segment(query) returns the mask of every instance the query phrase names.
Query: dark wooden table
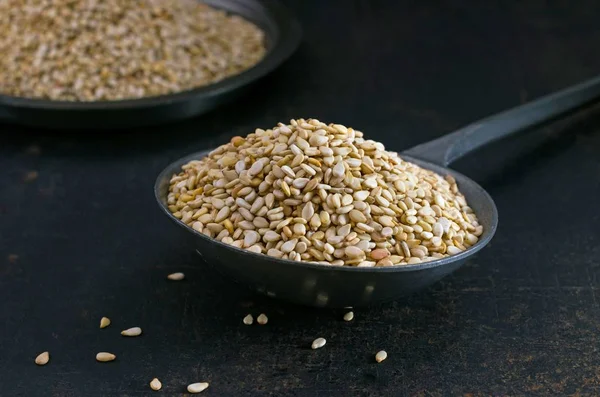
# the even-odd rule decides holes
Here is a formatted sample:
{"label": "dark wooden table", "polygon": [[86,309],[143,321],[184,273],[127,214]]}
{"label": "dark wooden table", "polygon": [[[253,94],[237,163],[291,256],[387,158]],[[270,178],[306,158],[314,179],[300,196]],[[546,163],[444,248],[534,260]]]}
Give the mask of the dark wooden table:
{"label": "dark wooden table", "polygon": [[[158,210],[150,190],[158,172],[175,158],[295,117],[314,117],[355,127],[397,151],[446,133],[471,121],[591,77],[600,72],[600,2],[584,1],[574,4],[533,1],[511,6],[507,2],[443,1],[435,7],[415,2],[383,1],[287,1],[305,28],[305,39],[297,54],[245,98],[203,117],[176,125],[113,133],[43,131],[0,125],[0,396],[129,396],[152,395],[147,383],[156,375],[165,385],[159,395],[181,395],[190,382],[210,381],[206,396],[545,395],[598,395],[600,391],[600,312],[596,295],[600,287],[600,237],[598,201],[600,194],[600,119],[594,110],[484,150],[458,163],[457,168],[480,182],[494,196],[500,212],[500,225],[494,241],[472,263],[428,290],[395,303],[356,312],[353,323],[342,322],[343,312],[299,307],[259,297],[199,265],[196,256],[176,239],[172,226]],[[240,321],[248,312],[269,314],[269,325],[246,327]],[[145,333],[136,340],[119,336],[120,329],[140,325]],[[113,351],[119,359],[103,365],[93,359],[97,351]],[[43,350],[51,351],[51,363],[37,368],[33,358]],[[188,278],[180,283],[166,282],[167,273],[183,270]],[[329,343],[319,351],[309,350],[312,339],[325,336]],[[374,363],[373,354],[383,348],[390,356],[381,364]],[[102,331],[98,327],[101,316],[111,317],[113,324]]]}

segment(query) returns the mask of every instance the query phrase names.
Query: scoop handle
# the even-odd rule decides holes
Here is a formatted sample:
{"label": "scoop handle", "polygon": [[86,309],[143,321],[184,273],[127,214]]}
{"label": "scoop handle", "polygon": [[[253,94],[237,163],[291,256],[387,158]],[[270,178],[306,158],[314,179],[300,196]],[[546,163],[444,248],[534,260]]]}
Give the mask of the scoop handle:
{"label": "scoop handle", "polygon": [[465,155],[493,142],[557,118],[591,103],[600,98],[600,75],[594,78],[520,106],[497,114],[468,125],[458,130],[428,142],[418,145],[403,152],[406,155],[431,162],[445,167]]}

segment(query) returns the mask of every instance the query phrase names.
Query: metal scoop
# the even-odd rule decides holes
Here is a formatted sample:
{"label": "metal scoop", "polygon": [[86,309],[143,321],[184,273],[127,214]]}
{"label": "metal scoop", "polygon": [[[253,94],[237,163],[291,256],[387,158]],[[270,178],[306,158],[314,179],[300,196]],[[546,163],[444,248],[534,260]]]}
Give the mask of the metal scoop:
{"label": "metal scoop", "polygon": [[487,192],[471,179],[446,167],[451,163],[465,155],[489,143],[536,126],[587,105],[600,97],[600,76],[583,83],[474,123],[447,135],[404,151],[399,155],[404,159],[442,175],[450,174],[455,178],[461,191],[476,214],[484,231],[477,243],[459,254],[420,264],[373,267],[328,266],[280,259],[239,249],[208,237],[192,229],[173,216],[167,207],[167,193],[171,176],[179,172],[182,165],[194,159],[200,159],[211,151],[205,151],[190,155],[171,164],[160,174],[155,184],[155,195],[161,209],[191,240],[202,259],[226,275],[258,292],[274,298],[282,299],[300,304],[323,307],[363,306],[394,299],[426,287],[462,266],[466,260],[483,248],[492,239],[498,224],[498,213],[494,202]]}

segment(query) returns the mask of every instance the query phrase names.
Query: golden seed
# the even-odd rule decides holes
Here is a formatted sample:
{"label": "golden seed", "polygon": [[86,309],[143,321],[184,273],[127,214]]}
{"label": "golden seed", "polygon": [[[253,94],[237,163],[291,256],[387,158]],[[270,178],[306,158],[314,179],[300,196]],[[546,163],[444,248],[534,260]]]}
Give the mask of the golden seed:
{"label": "golden seed", "polygon": [[285,181],[282,181],[281,186],[282,191],[284,192],[287,197],[291,196],[291,193],[290,188]]}
{"label": "golden seed", "polygon": [[321,167],[322,166],[320,162],[316,159],[311,157],[311,158],[308,159],[308,161],[309,163],[318,167]]}
{"label": "golden seed", "polygon": [[100,329],[108,327],[111,323],[111,321],[110,319],[106,317],[102,317],[100,321]]}
{"label": "golden seed", "polygon": [[116,359],[116,357],[114,354],[106,352],[98,352],[96,356],[96,360],[100,362],[108,362],[112,361]]}
{"label": "golden seed", "polygon": [[142,331],[140,327],[134,327],[121,331],[121,335],[126,336],[132,337],[141,335],[142,333]]}
{"label": "golden seed", "polygon": [[225,219],[223,223],[224,227],[227,229],[230,234],[233,234],[234,232],[234,228],[232,223],[229,219]]}
{"label": "golden seed", "polygon": [[350,312],[345,313],[343,317],[344,321],[348,321],[346,322],[352,321],[354,317],[354,313],[352,311],[348,311]]}
{"label": "golden seed", "polygon": [[311,347],[313,350],[322,348],[326,343],[326,339],[321,337],[316,339],[312,342],[312,343]]}
{"label": "golden seed", "polygon": [[263,325],[267,324],[268,320],[268,317],[263,313],[261,313],[257,318],[257,323],[261,325]]}
{"label": "golden seed", "polygon": [[245,141],[245,139],[239,136],[236,136],[231,139],[231,143],[236,147],[238,147],[242,145]]}
{"label": "golden seed", "polygon": [[252,325],[253,323],[253,317],[250,313],[243,318],[243,324],[248,325]]}
{"label": "golden seed", "polygon": [[199,383],[194,383],[187,386],[187,391],[190,393],[194,394],[199,393],[205,390],[209,387],[209,383],[205,382],[201,382]]}
{"label": "golden seed", "polygon": [[35,363],[38,365],[42,366],[47,364],[48,363],[50,358],[49,353],[50,352],[46,351],[37,356],[35,359]]}
{"label": "golden seed", "polygon": [[151,389],[155,391],[157,391],[161,389],[162,387],[162,383],[156,378],[154,378],[149,384]]}
{"label": "golden seed", "polygon": [[380,363],[380,362],[384,361],[387,357],[387,353],[383,350],[376,353],[375,358],[376,362]]}
{"label": "golden seed", "polygon": [[170,280],[176,281],[180,281],[184,279],[185,277],[184,273],[178,272],[170,274],[166,277]]}

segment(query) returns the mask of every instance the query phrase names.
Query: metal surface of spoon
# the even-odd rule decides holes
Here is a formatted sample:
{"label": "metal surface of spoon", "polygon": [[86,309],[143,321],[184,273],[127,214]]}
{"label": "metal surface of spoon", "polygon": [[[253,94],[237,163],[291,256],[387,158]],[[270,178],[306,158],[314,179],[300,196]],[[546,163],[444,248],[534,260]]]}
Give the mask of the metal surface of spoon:
{"label": "metal surface of spoon", "polygon": [[169,165],[158,177],[154,187],[156,200],[163,211],[191,241],[199,255],[209,264],[222,273],[260,293],[300,304],[323,307],[363,306],[395,299],[428,286],[462,266],[466,260],[483,248],[492,239],[498,224],[498,214],[494,202],[487,192],[475,182],[462,174],[447,168],[452,162],[477,149],[495,141],[542,124],[588,105],[600,98],[600,76],[585,82],[474,123],[447,135],[404,151],[399,155],[404,159],[442,175],[452,175],[485,229],[478,242],[459,254],[419,264],[373,267],[328,266],[280,259],[239,249],[208,237],[186,225],[172,215],[167,206],[167,196],[170,178],[181,170],[181,166],[192,160],[204,157],[210,150],[192,154]]}

